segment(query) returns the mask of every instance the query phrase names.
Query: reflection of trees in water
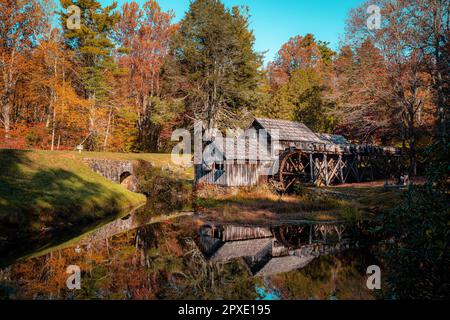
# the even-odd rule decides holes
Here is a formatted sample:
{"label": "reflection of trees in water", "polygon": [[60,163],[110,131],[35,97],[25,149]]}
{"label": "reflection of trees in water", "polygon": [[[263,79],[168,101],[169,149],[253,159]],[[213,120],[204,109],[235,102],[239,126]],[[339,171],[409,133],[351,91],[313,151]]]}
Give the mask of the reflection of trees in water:
{"label": "reflection of trees in water", "polygon": [[[216,286],[221,283],[217,279],[224,272],[224,268],[227,263],[215,263],[206,260],[204,256],[195,243],[191,238],[184,239],[188,250],[185,254],[186,271],[177,273],[177,275],[183,276],[186,281],[184,282],[189,284],[191,291],[200,293],[205,296],[217,290]],[[186,286],[183,290],[187,290]]]}
{"label": "reflection of trees in water", "polygon": [[[139,229],[115,236],[107,240],[80,247],[82,253],[78,253],[72,248],[57,251],[42,257],[28,260],[13,266],[9,274],[10,281],[1,283],[10,287],[11,298],[41,298],[66,299],[74,296],[79,299],[182,299],[256,299],[255,285],[261,285],[261,279],[253,277],[242,259],[235,259],[229,262],[213,262],[206,259],[193,240],[199,227],[190,219],[179,221],[148,225]],[[279,285],[286,297],[301,297],[311,292],[321,298],[326,295],[314,293],[322,286],[329,287],[331,269],[322,262],[318,265],[314,263],[315,267],[305,267],[306,271],[296,271],[280,278],[275,277],[274,285]],[[343,297],[342,285],[347,284],[360,290],[356,284],[362,273],[347,268],[342,261],[343,268],[334,268],[337,297]],[[68,275],[64,272],[69,264],[79,265],[82,271],[82,290],[73,293],[68,291],[64,285]],[[298,291],[294,284],[301,285],[307,284],[308,292]]]}
{"label": "reflection of trees in water", "polygon": [[354,251],[348,251],[335,256],[324,256],[312,262],[303,269],[297,270],[282,274],[275,275],[270,278],[271,283],[276,286],[281,293],[284,299],[337,299],[341,300],[354,299],[374,299],[373,292],[367,289],[366,284],[365,270],[367,266],[368,260],[374,259],[362,252]]}
{"label": "reflection of trees in water", "polygon": [[79,255],[73,248],[58,250],[37,258],[33,258],[16,264],[10,267],[7,278],[3,280],[1,284],[5,291],[0,293],[0,298],[41,299],[64,299],[73,297],[74,293],[66,288],[66,280],[68,276],[65,271],[68,265],[75,265],[79,266],[84,274],[88,275],[92,275],[94,265],[103,261],[107,253],[104,247],[92,247],[85,251],[84,255]]}
{"label": "reflection of trees in water", "polygon": [[[174,244],[167,243],[175,240],[169,232],[164,233],[167,237],[161,240],[156,240],[155,234],[161,235],[159,228],[147,228],[138,232],[108,240],[108,245],[83,248],[81,256],[72,248],[59,251],[15,265],[9,274],[10,282],[2,281],[2,298],[53,299],[66,299],[74,297],[78,299],[163,299],[190,298],[194,299],[233,298],[255,299],[254,286],[256,282],[249,275],[240,263],[207,263],[190,238],[184,240],[185,247],[180,256],[171,251]],[[82,271],[82,290],[74,292],[67,290],[65,283],[67,278],[66,267],[70,264],[79,265]]]}
{"label": "reflection of trees in water", "polygon": [[254,299],[258,296],[255,291],[255,286],[259,281],[249,274],[242,261],[222,262],[215,262],[207,261],[191,237],[183,238],[184,251],[182,257],[182,267],[171,272],[165,287],[161,292],[160,297],[166,299]]}
{"label": "reflection of trees in water", "polygon": [[155,234],[156,232],[155,227],[152,225],[148,225],[139,228],[136,230],[135,243],[136,249],[140,251],[143,255],[145,257],[146,263],[145,265],[149,266],[148,254],[147,254],[149,249],[157,247],[158,242]]}

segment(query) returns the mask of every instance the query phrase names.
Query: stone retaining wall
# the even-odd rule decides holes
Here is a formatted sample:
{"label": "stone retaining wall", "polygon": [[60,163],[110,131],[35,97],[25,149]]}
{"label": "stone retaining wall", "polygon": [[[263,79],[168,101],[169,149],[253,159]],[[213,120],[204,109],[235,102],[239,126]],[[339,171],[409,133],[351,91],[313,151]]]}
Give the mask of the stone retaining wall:
{"label": "stone retaining wall", "polygon": [[114,160],[94,159],[86,158],[82,160],[93,170],[93,171],[114,182],[121,184],[130,191],[137,192],[137,183],[136,172],[139,165],[139,161],[133,160]]}

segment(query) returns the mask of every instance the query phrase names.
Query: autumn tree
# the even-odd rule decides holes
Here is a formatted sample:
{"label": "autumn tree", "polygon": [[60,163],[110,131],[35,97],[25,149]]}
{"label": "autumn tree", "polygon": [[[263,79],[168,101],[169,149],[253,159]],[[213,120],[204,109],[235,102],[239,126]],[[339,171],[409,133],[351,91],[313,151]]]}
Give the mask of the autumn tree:
{"label": "autumn tree", "polygon": [[445,144],[448,137],[448,114],[449,110],[448,105],[448,101],[450,69],[450,50],[449,46],[450,30],[450,2],[445,0],[401,0],[396,8],[402,8],[403,20],[408,22],[407,34],[410,36],[405,39],[410,50],[416,50],[424,55],[425,61],[423,70],[431,76],[431,86],[434,102],[436,109],[436,135],[441,143]]}
{"label": "autumn tree", "polygon": [[[51,136],[50,149],[53,150],[62,143],[75,145],[77,136],[83,136],[87,130],[85,123],[89,103],[75,91],[77,74],[73,72],[76,68],[74,52],[66,48],[61,31],[55,24],[56,18],[56,3],[50,0],[43,7],[46,19],[46,23],[38,40],[38,44],[32,53],[31,66],[27,73],[27,84],[29,95],[29,105],[40,108],[45,116],[45,128],[49,131]],[[39,122],[43,120],[35,119]]]}
{"label": "autumn tree", "polygon": [[365,13],[370,3],[366,3],[352,11],[347,30],[348,41],[355,47],[360,45],[369,38],[379,50],[384,60],[384,70],[390,85],[389,95],[394,104],[389,106],[397,110],[397,117],[402,130],[401,135],[404,147],[404,151],[408,153],[409,161],[409,173],[411,177],[416,174],[417,160],[418,118],[425,105],[428,93],[429,79],[423,69],[427,59],[425,52],[415,47],[416,39],[416,26],[411,18],[416,7],[414,1],[405,0],[393,3],[386,0],[379,3],[381,18],[381,26],[371,31],[367,26],[368,15]]}
{"label": "autumn tree", "polygon": [[337,103],[336,107],[328,112],[336,118],[338,132],[342,133],[354,140],[362,142],[380,142],[394,144],[398,142],[401,132],[397,129],[400,121],[400,115],[393,100],[392,88],[386,70],[385,60],[380,51],[370,39],[366,39],[363,43],[355,48],[348,46],[342,47],[334,62],[334,76],[332,96]]}
{"label": "autumn tree", "polygon": [[173,12],[163,12],[156,1],[150,0],[143,4],[141,9],[136,2],[123,4],[120,21],[116,24],[115,35],[121,45],[119,59],[120,66],[127,69],[129,96],[137,114],[137,146],[139,150],[154,151],[158,149],[159,137],[164,121],[157,120],[158,109],[162,103],[160,98],[161,90],[161,82],[160,77],[161,69],[169,50],[170,39],[176,29],[176,25],[172,24],[174,16]]}
{"label": "autumn tree", "polygon": [[68,47],[75,52],[80,67],[79,72],[82,81],[82,85],[79,89],[90,103],[88,122],[89,131],[88,136],[84,139],[90,149],[98,148],[101,145],[99,139],[106,130],[106,120],[109,109],[106,103],[111,86],[108,82],[108,76],[116,67],[112,56],[112,52],[114,45],[111,39],[113,28],[119,18],[119,14],[113,10],[116,8],[116,2],[109,6],[103,7],[97,0],[61,0],[62,8],[66,9],[71,5],[75,5],[79,7],[81,12],[80,28],[68,28],[67,21],[69,17],[68,12],[62,12],[61,17],[65,41]]}
{"label": "autumn tree", "polygon": [[[349,24],[349,38],[353,51],[369,40],[379,52],[381,57],[378,69],[385,85],[380,86],[380,79],[368,78],[365,84],[366,99],[372,95],[371,101],[385,97],[384,111],[392,117],[393,121],[399,128],[399,137],[404,145],[404,152],[409,158],[409,175],[415,175],[418,151],[424,159],[428,181],[425,185],[411,185],[404,195],[404,199],[394,209],[381,214],[378,218],[379,226],[373,230],[384,239],[391,239],[379,254],[386,266],[386,297],[398,299],[445,299],[448,290],[447,271],[449,263],[448,248],[449,244],[448,221],[448,165],[449,155],[447,125],[448,68],[449,2],[436,0],[426,1],[399,0],[399,1],[380,1],[376,4],[381,8],[381,24],[379,29],[369,30],[366,25],[367,16],[365,12],[369,2],[354,11]],[[434,139],[428,142],[424,150],[416,149],[424,114],[431,107],[434,116],[430,132],[436,132]],[[349,59],[342,54],[343,61]]]}
{"label": "autumn tree", "polygon": [[13,114],[14,100],[13,102],[16,87],[21,80],[28,65],[30,52],[36,44],[37,38],[41,31],[42,25],[45,20],[42,15],[43,11],[39,1],[31,0],[0,0],[0,69],[1,75],[0,84],[1,116],[0,120],[5,132],[5,138],[9,139]]}
{"label": "autumn tree", "polygon": [[315,70],[318,72],[325,71],[326,67],[331,65],[332,59],[334,52],[328,47],[328,43],[320,41],[316,41],[312,34],[308,34],[304,36],[296,36],[289,39],[289,41],[284,44],[278,52],[274,61],[270,63],[268,67],[270,82],[272,87],[275,91],[281,86],[287,83],[296,70]]}
{"label": "autumn tree", "polygon": [[[41,39],[37,48],[33,51],[30,68],[27,73],[28,81],[24,84],[27,88],[27,93],[24,99],[28,104],[36,110],[40,110],[41,116],[32,118],[32,122],[44,122],[46,128],[50,133],[50,149],[53,150],[62,143],[75,145],[78,136],[86,135],[87,127],[85,124],[89,102],[78,95],[75,89],[73,75],[72,71],[74,67],[72,56],[69,51],[64,50],[64,46],[58,29],[53,29],[49,34]],[[27,114],[24,110],[23,115]]]}

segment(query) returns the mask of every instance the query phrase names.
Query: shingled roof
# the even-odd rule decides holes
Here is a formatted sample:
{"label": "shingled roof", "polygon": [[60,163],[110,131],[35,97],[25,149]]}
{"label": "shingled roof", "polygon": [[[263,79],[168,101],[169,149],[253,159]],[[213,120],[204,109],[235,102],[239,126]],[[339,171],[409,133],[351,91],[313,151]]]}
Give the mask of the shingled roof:
{"label": "shingled roof", "polygon": [[324,143],[315,133],[302,123],[293,121],[272,119],[256,118],[253,123],[257,123],[270,134],[270,132],[274,130],[278,130],[279,136],[279,140],[284,141],[299,141],[303,142]]}
{"label": "shingled roof", "polygon": [[334,134],[330,134],[318,133],[317,136],[322,140],[327,143],[330,143],[340,145],[347,145],[351,143],[344,137],[345,136]]}
{"label": "shingled roof", "polygon": [[218,153],[216,156],[217,162],[221,161],[223,156],[223,160],[234,160],[269,161],[273,160],[266,146],[262,145],[260,147],[258,139],[252,138],[224,138],[222,139],[218,139],[213,142]]}
{"label": "shingled roof", "polygon": [[273,238],[263,238],[261,239],[257,239],[234,241],[224,242],[222,246],[218,248],[218,249],[210,258],[211,261],[227,261],[241,257],[252,257],[256,256],[261,253],[270,251],[272,246]]}
{"label": "shingled roof", "polygon": [[289,255],[289,256],[278,257],[274,257],[263,266],[261,270],[256,273],[256,276],[260,276],[264,277],[276,274],[288,272],[297,269],[302,268],[311,262],[315,257],[311,255],[302,257],[294,256]]}

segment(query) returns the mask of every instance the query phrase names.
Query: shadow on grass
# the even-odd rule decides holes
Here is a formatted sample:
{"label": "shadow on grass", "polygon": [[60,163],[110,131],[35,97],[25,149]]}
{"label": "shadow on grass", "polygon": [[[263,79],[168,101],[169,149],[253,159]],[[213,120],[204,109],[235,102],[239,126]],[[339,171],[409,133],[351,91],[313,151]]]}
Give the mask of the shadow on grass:
{"label": "shadow on grass", "polygon": [[69,171],[58,168],[50,168],[32,160],[26,154],[30,151],[16,150],[0,150],[0,266],[8,265],[24,255],[62,243],[91,229],[96,225],[104,222],[108,218],[113,219],[121,212],[122,208],[131,207],[131,203],[127,204],[124,196],[104,185],[86,180],[74,171]]}

